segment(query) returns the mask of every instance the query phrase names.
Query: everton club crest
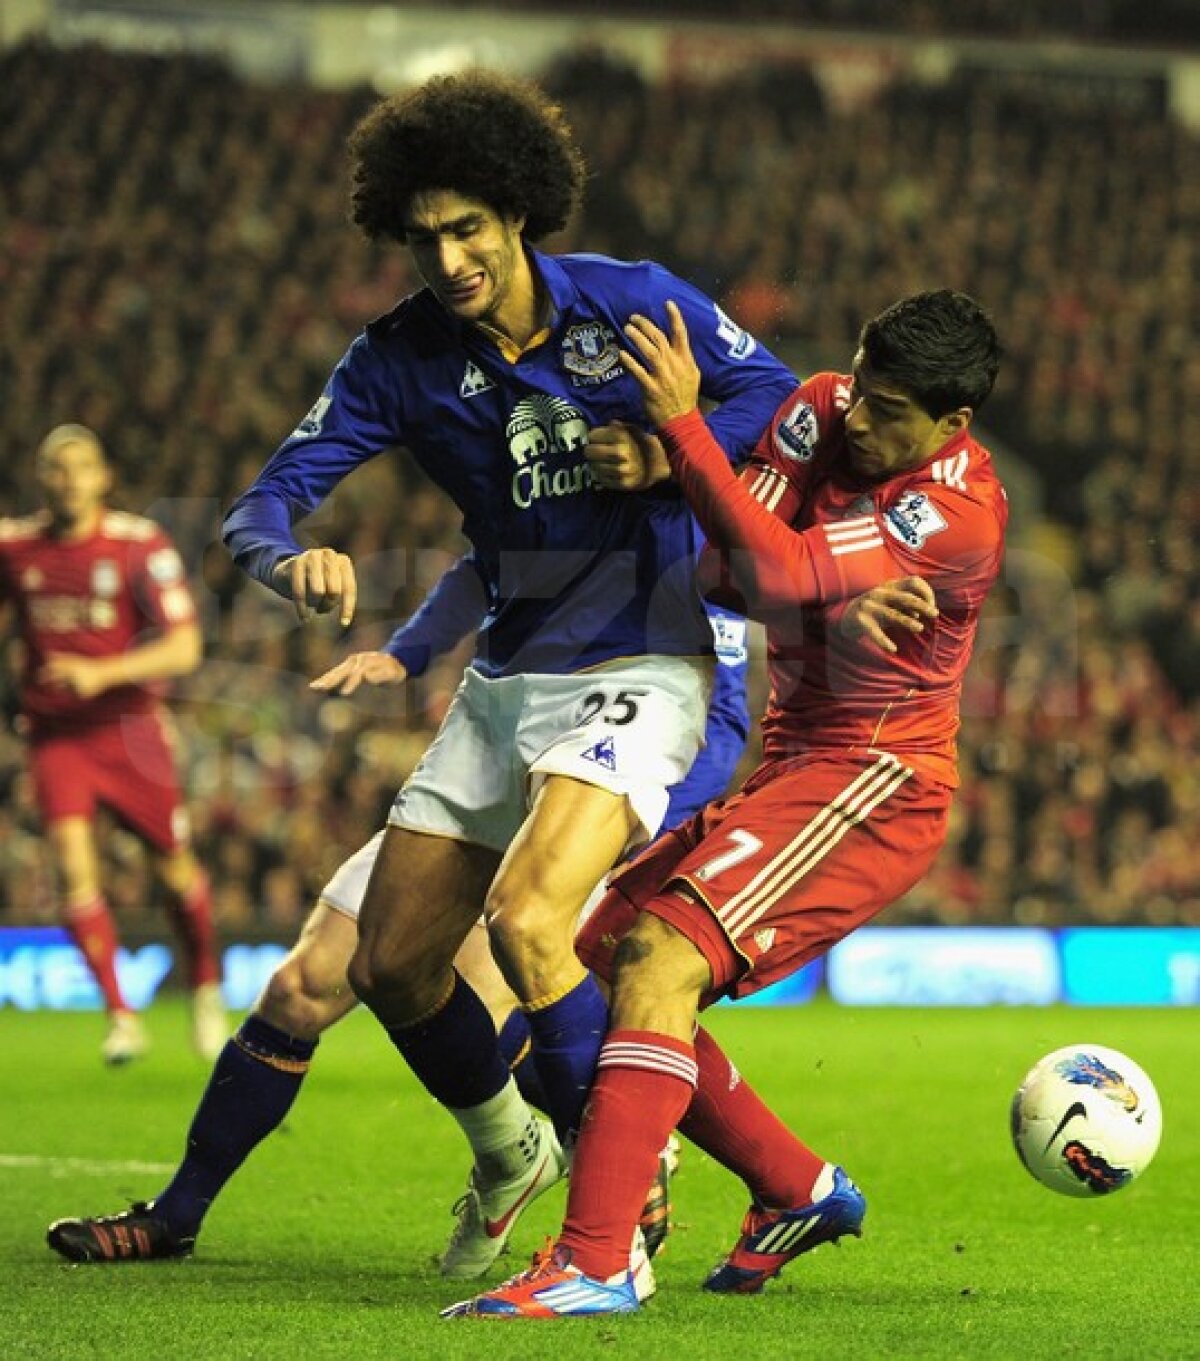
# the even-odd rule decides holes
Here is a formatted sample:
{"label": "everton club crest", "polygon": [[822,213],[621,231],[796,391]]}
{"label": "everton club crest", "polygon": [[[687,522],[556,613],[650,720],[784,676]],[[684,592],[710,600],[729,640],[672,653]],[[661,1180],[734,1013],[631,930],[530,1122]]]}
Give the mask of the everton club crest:
{"label": "everton club crest", "polygon": [[615,332],[605,322],[590,321],[568,327],[561,343],[563,367],[573,375],[572,381],[575,386],[588,386],[606,383],[621,372]]}

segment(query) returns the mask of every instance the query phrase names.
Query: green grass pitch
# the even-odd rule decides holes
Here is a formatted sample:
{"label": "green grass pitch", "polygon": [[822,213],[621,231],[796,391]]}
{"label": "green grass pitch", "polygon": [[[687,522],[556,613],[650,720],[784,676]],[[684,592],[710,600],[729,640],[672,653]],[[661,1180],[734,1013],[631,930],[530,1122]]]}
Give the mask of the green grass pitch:
{"label": "green grass pitch", "polygon": [[[102,1026],[98,1015],[0,1013],[0,1357],[152,1359],[467,1358],[672,1358],[1007,1357],[1156,1358],[1200,1356],[1200,1100],[1197,1096],[1197,1019],[1194,1012],[1047,1010],[844,1010],[827,1003],[779,1011],[720,1008],[709,1019],[745,1074],[816,1149],[846,1164],[869,1198],[865,1237],[800,1258],[758,1298],[707,1297],[697,1283],[735,1234],[746,1196],[730,1176],[689,1146],[674,1189],[676,1228],[659,1263],[659,1295],[636,1317],[535,1323],[440,1322],[437,1309],[468,1292],[440,1280],[433,1265],[467,1169],[454,1126],[418,1089],[369,1016],[357,1014],[328,1036],[285,1129],[258,1150],[211,1213],[194,1260],[133,1266],[68,1267],[44,1246],[44,1226],[57,1215],[110,1212],[161,1188],[207,1073],[186,1048],[186,1013],[178,1001],[163,1001],[148,1016],[156,1044],[149,1058],[125,1071],[105,1071],[97,1055]],[[1027,1177],[1008,1144],[1008,1100],[1024,1072],[1043,1052],[1080,1039],[1124,1049],[1152,1074],[1165,1106],[1165,1138],[1155,1163],[1139,1182],[1108,1200],[1080,1201],[1054,1196]],[[519,1268],[557,1222],[564,1196],[558,1187],[528,1212],[498,1278]]]}

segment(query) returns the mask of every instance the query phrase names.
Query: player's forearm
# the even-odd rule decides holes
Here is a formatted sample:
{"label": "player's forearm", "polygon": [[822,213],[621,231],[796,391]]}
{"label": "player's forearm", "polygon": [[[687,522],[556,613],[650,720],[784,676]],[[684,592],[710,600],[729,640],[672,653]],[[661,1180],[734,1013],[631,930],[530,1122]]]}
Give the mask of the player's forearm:
{"label": "player's forearm", "polygon": [[753,498],[735,474],[698,410],[670,421],[658,431],[672,471],[709,542],[702,556],[701,586],[712,599],[755,616],[787,607],[821,602],[823,595],[806,543]]}
{"label": "player's forearm", "polygon": [[843,544],[831,547],[820,527],[797,533],[760,504],[731,470],[698,411],[694,411],[669,422],[659,432],[676,477],[711,546],[704,558],[703,574],[711,599],[738,607],[755,618],[795,606],[827,605],[859,595],[901,574],[903,570],[881,543],[874,552],[846,552]]}
{"label": "player's forearm", "polygon": [[202,659],[202,639],[198,624],[176,625],[159,637],[141,644],[120,655],[104,659],[103,678],[107,689],[129,685],[137,685],[175,678],[195,672]]}
{"label": "player's forearm", "polygon": [[382,649],[402,663],[410,676],[422,675],[433,659],[450,651],[469,635],[478,631],[487,617],[488,607],[487,594],[471,555],[466,555],[453,564],[437,582],[412,616],[393,633]]}
{"label": "player's forearm", "polygon": [[247,494],[234,506],[225,519],[222,530],[223,539],[238,566],[249,575],[278,593],[286,596],[290,594],[285,574],[277,572],[279,566],[302,551],[292,532],[290,516],[287,507],[276,498],[263,495]]}

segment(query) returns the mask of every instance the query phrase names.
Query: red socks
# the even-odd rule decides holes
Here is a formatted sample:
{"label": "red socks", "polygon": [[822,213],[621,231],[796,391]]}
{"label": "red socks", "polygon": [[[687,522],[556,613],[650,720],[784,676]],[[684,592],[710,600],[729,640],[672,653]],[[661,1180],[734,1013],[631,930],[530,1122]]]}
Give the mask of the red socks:
{"label": "red socks", "polygon": [[[82,907],[62,910],[63,927],[81,952],[101,991],[106,1009],[110,1012],[129,1009],[121,991],[116,972],[116,953],[119,943],[118,933],[110,909],[102,895]],[[184,899],[170,898],[168,911],[185,953],[188,986],[193,990],[202,985],[220,981],[220,967],[212,921],[211,897],[207,878],[201,871]]]}
{"label": "red socks", "polygon": [[185,955],[188,987],[193,990],[203,985],[220,981],[221,974],[212,919],[211,896],[209,882],[203,871],[198,871],[190,889],[182,898],[168,896],[168,913]]}
{"label": "red socks", "polygon": [[612,1031],[605,1041],[574,1154],[565,1224],[558,1242],[571,1250],[573,1264],[587,1275],[605,1280],[628,1267],[631,1240],[656,1170],[659,1154],[674,1127],[743,1180],[761,1206],[778,1209],[806,1206],[825,1160],[801,1143],[743,1080],[710,1034],[698,1027],[694,1047],[666,1035],[641,1031]]}
{"label": "red socks", "polygon": [[106,1009],[110,1012],[128,1010],[116,975],[116,951],[119,943],[116,927],[105,899],[101,896],[80,907],[62,910],[62,925],[81,952],[101,991]]}
{"label": "red socks", "polygon": [[759,1204],[772,1209],[795,1208],[809,1204],[814,1183],[826,1162],[801,1143],[745,1082],[710,1034],[698,1027],[695,1039],[695,1052],[698,1065],[698,1088],[680,1125],[680,1132],[744,1181]]}
{"label": "red socks", "polygon": [[691,1100],[696,1080],[696,1064],[692,1045],[651,1031],[611,1031],[600,1052],[596,1077],[584,1114],[571,1172],[566,1220],[559,1242],[571,1250],[573,1264],[587,1275],[606,1279],[628,1268],[632,1238],[657,1168],[659,1154]]}

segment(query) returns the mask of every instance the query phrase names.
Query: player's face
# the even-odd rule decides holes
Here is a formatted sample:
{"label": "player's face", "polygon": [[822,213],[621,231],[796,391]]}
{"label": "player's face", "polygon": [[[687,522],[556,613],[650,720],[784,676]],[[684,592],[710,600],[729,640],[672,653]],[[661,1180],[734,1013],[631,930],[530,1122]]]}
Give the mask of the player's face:
{"label": "player's face", "polygon": [[934,420],[900,387],[871,373],[860,350],[854,361],[851,400],[845,426],[853,469],[862,477],[872,481],[879,481],[920,466],[931,459],[953,435],[963,429],[970,419],[970,409],[963,408]]}
{"label": "player's face", "polygon": [[520,237],[525,219],[502,216],[483,202],[449,191],[428,191],[413,198],[406,225],[406,244],[421,275],[443,306],[462,320],[489,325],[508,335],[514,334],[517,319],[528,317],[533,293],[532,276]]}
{"label": "player's face", "polygon": [[77,525],[85,523],[100,513],[111,486],[111,473],[100,449],[89,440],[73,440],[40,452],[37,461],[37,479],[47,506],[55,522],[66,525]]}

